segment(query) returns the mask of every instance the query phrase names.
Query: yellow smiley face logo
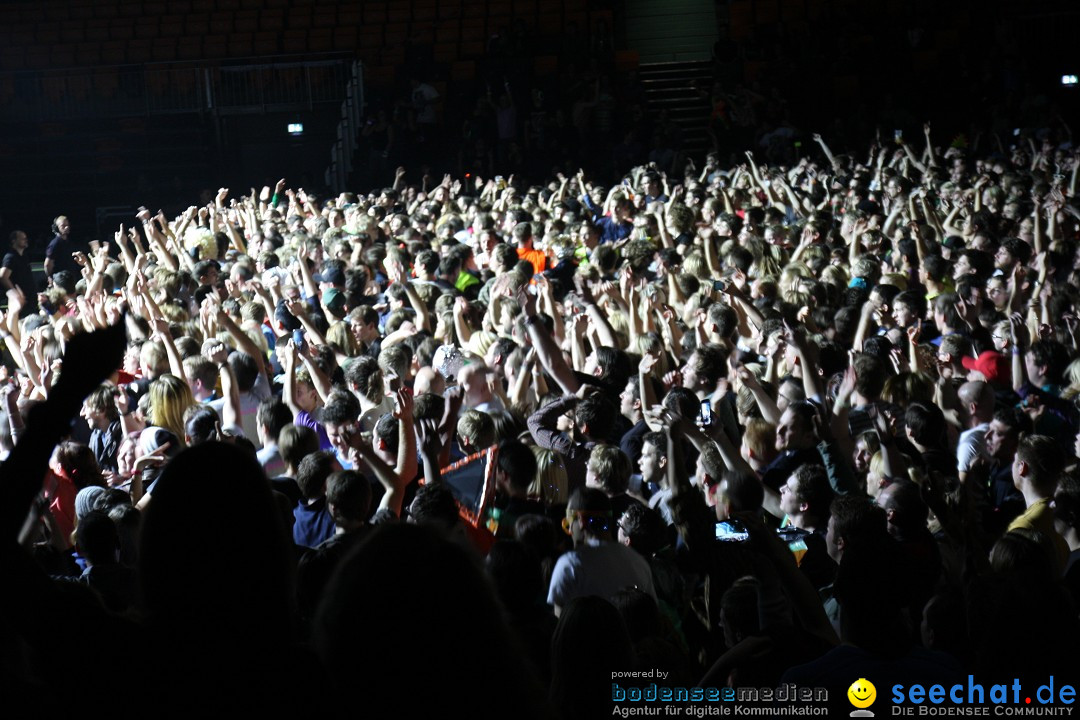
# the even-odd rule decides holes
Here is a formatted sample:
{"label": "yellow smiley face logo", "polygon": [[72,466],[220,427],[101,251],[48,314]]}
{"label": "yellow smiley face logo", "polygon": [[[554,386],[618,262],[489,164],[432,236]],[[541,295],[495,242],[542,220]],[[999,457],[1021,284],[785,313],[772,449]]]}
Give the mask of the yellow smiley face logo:
{"label": "yellow smiley face logo", "polygon": [[860,678],[850,686],[847,693],[849,700],[854,707],[861,709],[866,708],[873,704],[876,698],[876,689],[874,685],[864,678]]}

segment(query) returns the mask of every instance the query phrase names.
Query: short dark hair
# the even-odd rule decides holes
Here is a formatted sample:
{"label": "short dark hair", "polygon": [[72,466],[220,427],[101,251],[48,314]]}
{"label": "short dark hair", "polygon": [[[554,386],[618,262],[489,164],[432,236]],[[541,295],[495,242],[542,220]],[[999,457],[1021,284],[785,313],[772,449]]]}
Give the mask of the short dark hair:
{"label": "short dark hair", "polygon": [[815,426],[813,421],[818,414],[817,407],[812,403],[806,400],[789,404],[787,410],[791,411],[803,424],[803,428],[808,431],[813,430]]}
{"label": "short dark hair", "polygon": [[352,470],[344,470],[331,473],[326,481],[326,491],[327,503],[334,506],[334,514],[350,521],[363,521],[369,516],[372,496],[371,486],[368,480],[357,472]]}
{"label": "short dark hair", "polygon": [[886,512],[862,494],[837,495],[829,506],[835,537],[849,543],[856,539],[877,544],[888,540]]}
{"label": "short dark hair", "polygon": [[523,443],[515,439],[501,441],[498,446],[497,457],[498,468],[509,477],[511,485],[516,489],[526,491],[537,475],[537,462],[536,457],[532,450]]}
{"label": "short dark hair", "polygon": [[317,498],[325,492],[326,482],[333,471],[333,465],[335,461],[334,455],[327,451],[317,451],[304,457],[297,468],[296,477],[296,482],[304,498],[309,500]]}
{"label": "short dark hair", "polygon": [[760,511],[764,501],[764,489],[760,480],[755,476],[745,472],[727,469],[723,472],[721,480],[726,484],[725,494],[732,512],[746,511],[751,512]]}
{"label": "short dark hair", "polygon": [[237,386],[241,392],[246,392],[251,390],[258,379],[259,369],[256,359],[247,353],[240,351],[235,351],[229,354],[228,361],[230,366],[236,378]]}
{"label": "short dark hair", "polygon": [[417,420],[426,419],[441,420],[445,409],[445,400],[442,396],[429,392],[416,395],[413,408],[414,416]]}
{"label": "short dark hair", "polygon": [[592,393],[581,400],[576,409],[575,417],[579,427],[588,426],[590,438],[602,439],[614,427],[618,412],[617,407],[601,393]]}
{"label": "short dark hair", "polygon": [[1055,518],[1062,521],[1069,528],[1080,528],[1080,477],[1071,473],[1062,476],[1055,495],[1054,510]]}
{"label": "short dark hair", "polygon": [[319,450],[319,439],[317,433],[312,428],[302,425],[290,424],[284,426],[280,431],[277,438],[279,452],[287,465],[292,468],[298,468],[303,458]]}
{"label": "short dark hair", "polygon": [[627,507],[622,516],[617,520],[620,527],[630,540],[630,547],[647,557],[662,549],[667,543],[665,522],[658,512],[640,503],[632,503]]}
{"label": "short dark hair", "polygon": [[1049,436],[1043,435],[1029,434],[1019,441],[1016,458],[1026,464],[1031,473],[1030,482],[1034,488],[1045,495],[1051,494],[1056,487],[1065,466],[1065,455],[1058,442]]}
{"label": "short dark hair", "polygon": [[[934,301],[934,307],[935,313],[941,313],[945,327],[955,330],[963,327],[963,321],[956,307],[960,300],[960,296],[954,292],[946,292],[937,296]],[[943,332],[945,328],[939,328]]]}
{"label": "short dark hair", "polygon": [[807,463],[798,467],[793,475],[797,482],[795,497],[800,504],[805,503],[809,508],[810,513],[817,517],[823,518],[827,517],[834,494],[824,467],[818,464]]}
{"label": "short dark hair", "polygon": [[710,388],[715,387],[719,380],[726,376],[728,355],[726,350],[718,344],[706,344],[697,347],[695,351],[697,362],[695,369],[696,373],[704,379]]}
{"label": "short dark hair", "polygon": [[457,523],[459,518],[458,507],[451,490],[446,484],[441,483],[425,484],[418,489],[413,502],[409,507],[409,511],[413,519],[420,524],[441,526],[447,529],[454,527]]}
{"label": "short dark hair", "polygon": [[726,304],[717,302],[710,305],[708,312],[709,320],[716,326],[718,334],[723,338],[730,340],[738,328],[738,317],[736,312]]}
{"label": "short dark hair", "polygon": [[946,426],[944,416],[939,408],[918,403],[912,403],[905,412],[905,424],[915,442],[926,447],[938,448],[943,446],[946,436]]}
{"label": "short dark hair", "polygon": [[643,445],[647,442],[657,449],[657,453],[659,457],[667,458],[667,435],[662,432],[648,432],[643,435],[642,440]]}
{"label": "short dark hair", "polygon": [[356,421],[360,414],[360,404],[357,398],[349,391],[338,389],[331,393],[320,413],[320,420],[325,425],[329,424],[342,425]]}
{"label": "short dark hair", "polygon": [[391,413],[385,413],[379,417],[375,425],[373,433],[375,438],[385,443],[387,451],[393,454],[397,454],[400,443],[399,426],[398,422]]}
{"label": "short dark hair", "polygon": [[929,509],[926,503],[922,498],[918,485],[905,478],[897,478],[889,484],[884,504],[885,510],[893,512],[892,524],[902,530],[922,531],[926,529],[929,515]]}
{"label": "short dark hair", "polygon": [[695,418],[699,410],[700,404],[698,398],[691,390],[681,387],[674,387],[665,395],[661,403],[664,408],[676,414],[683,419],[691,420]]}
{"label": "short dark hair", "polygon": [[611,501],[607,495],[600,490],[583,486],[574,491],[568,502],[567,510],[583,513],[583,525],[594,534],[604,534],[610,531],[614,524]]}
{"label": "short dark hair", "polygon": [[81,554],[87,558],[93,565],[116,564],[116,551],[120,548],[120,540],[118,531],[115,524],[106,512],[99,510],[91,510],[79,519],[76,531],[76,540]]}
{"label": "short dark hair", "polygon": [[931,281],[939,283],[943,281],[948,272],[949,264],[941,255],[933,254],[925,257],[922,265],[927,274],[927,276]]}
{"label": "short dark hair", "polygon": [[269,437],[276,442],[281,430],[293,420],[292,414],[288,407],[279,398],[268,398],[259,403],[256,418],[258,425],[266,428]]}
{"label": "short dark hair", "polygon": [[1047,367],[1046,376],[1054,383],[1060,382],[1063,374],[1069,362],[1069,354],[1064,345],[1054,339],[1040,339],[1032,343],[1029,350],[1037,367]]}
{"label": "short dark hair", "polygon": [[854,369],[856,377],[856,389],[862,396],[871,400],[875,400],[879,398],[889,374],[884,363],[877,356],[864,353],[859,353],[854,360]]}
{"label": "short dark hair", "polygon": [[972,248],[968,248],[960,252],[957,257],[967,257],[969,265],[976,272],[974,273],[980,280],[984,280],[993,273],[994,263],[993,256],[985,251]]}
{"label": "short dark hair", "polygon": [[435,273],[439,264],[439,257],[433,250],[423,250],[417,254],[414,260],[414,264],[424,269],[429,274]]}
{"label": "short dark hair", "polygon": [[1025,265],[1030,260],[1032,253],[1032,247],[1025,241],[1019,238],[1013,237],[1007,237],[1001,241],[1001,246],[1015,258]]}
{"label": "short dark hair", "polygon": [[907,290],[899,294],[894,298],[893,303],[894,307],[899,304],[903,304],[910,308],[914,314],[920,318],[925,317],[928,305],[925,295],[915,290]]}
{"label": "short dark hair", "polygon": [[1033,423],[1030,416],[1021,409],[1016,407],[1009,406],[996,409],[994,413],[993,420],[1003,424],[1019,437],[1033,432]]}

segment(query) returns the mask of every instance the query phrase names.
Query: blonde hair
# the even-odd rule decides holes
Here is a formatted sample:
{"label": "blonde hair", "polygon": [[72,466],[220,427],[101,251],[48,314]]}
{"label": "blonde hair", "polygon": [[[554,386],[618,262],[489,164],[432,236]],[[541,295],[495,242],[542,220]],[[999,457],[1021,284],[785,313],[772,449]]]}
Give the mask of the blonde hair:
{"label": "blonde hair", "polygon": [[151,383],[148,391],[150,406],[150,423],[168,430],[174,434],[182,445],[185,435],[184,414],[187,409],[196,404],[191,390],[187,383],[171,374],[163,374]]}
{"label": "blonde hair", "polygon": [[847,272],[843,267],[836,265],[829,265],[822,270],[821,277],[821,281],[826,284],[834,285],[842,290],[848,287],[850,279]]}
{"label": "blonde hair", "polygon": [[338,352],[349,357],[354,357],[360,355],[360,349],[354,336],[346,322],[342,321],[338,321],[329,327],[326,333],[326,338],[328,345]]}
{"label": "blonde hair", "polygon": [[1069,384],[1062,392],[1062,399],[1073,399],[1080,395],[1080,359],[1075,359],[1067,367],[1065,375],[1068,380]]}
{"label": "blonde hair", "polygon": [[615,495],[626,491],[632,471],[631,463],[629,457],[616,446],[602,443],[594,446],[587,464],[588,470],[595,476],[596,481],[605,492],[610,495]]}
{"label": "blonde hair", "polygon": [[527,492],[530,499],[542,500],[548,506],[564,503],[568,500],[568,476],[556,451],[532,445],[531,449],[537,461],[537,473]]}

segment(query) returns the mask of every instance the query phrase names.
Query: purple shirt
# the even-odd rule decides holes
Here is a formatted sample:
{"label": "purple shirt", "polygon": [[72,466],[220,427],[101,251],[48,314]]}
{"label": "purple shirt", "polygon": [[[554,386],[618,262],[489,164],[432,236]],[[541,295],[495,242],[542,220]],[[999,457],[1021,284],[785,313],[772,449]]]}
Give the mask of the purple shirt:
{"label": "purple shirt", "polygon": [[295,425],[308,427],[314,430],[318,436],[320,450],[331,450],[332,446],[329,440],[323,425],[314,419],[307,411],[301,410],[296,416],[294,421]]}

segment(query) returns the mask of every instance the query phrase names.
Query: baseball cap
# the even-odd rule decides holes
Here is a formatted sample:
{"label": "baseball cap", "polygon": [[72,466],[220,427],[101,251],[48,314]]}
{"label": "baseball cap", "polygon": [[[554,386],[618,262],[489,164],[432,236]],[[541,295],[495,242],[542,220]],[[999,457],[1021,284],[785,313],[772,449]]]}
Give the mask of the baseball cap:
{"label": "baseball cap", "polygon": [[1011,362],[1009,358],[995,351],[984,351],[975,358],[965,356],[961,358],[961,364],[965,369],[977,371],[984,375],[987,381],[994,385],[1003,385],[1010,381],[1011,373]]}
{"label": "baseball cap", "polygon": [[339,318],[344,316],[346,301],[345,295],[341,291],[331,288],[323,293],[322,300],[324,304],[333,314]]}
{"label": "baseball cap", "polygon": [[329,283],[336,286],[344,286],[346,281],[345,274],[341,268],[335,266],[331,266],[324,269],[322,273],[314,275],[313,278],[317,283]]}

